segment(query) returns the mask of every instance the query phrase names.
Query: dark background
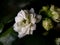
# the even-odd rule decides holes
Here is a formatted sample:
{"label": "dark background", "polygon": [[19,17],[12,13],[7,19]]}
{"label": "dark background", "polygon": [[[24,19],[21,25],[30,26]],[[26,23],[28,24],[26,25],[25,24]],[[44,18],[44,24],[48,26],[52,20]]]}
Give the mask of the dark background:
{"label": "dark background", "polygon": [[[60,7],[60,1],[58,0],[0,0],[0,4],[1,2],[0,7],[0,23],[3,23],[5,27],[4,28],[3,32],[1,33],[4,33],[6,29],[13,25],[14,23],[14,18],[18,12],[19,11],[22,9],[27,9],[34,8],[36,13],[38,14],[40,9],[43,7],[41,6],[48,6],[46,5],[51,6],[49,5],[53,4],[58,7]],[[28,35],[20,39],[18,38],[11,44],[14,45],[56,45],[54,40],[56,39],[54,38],[60,37],[60,36],[59,33],[60,35],[59,29],[60,31],[60,27],[59,26],[58,28],[56,23],[55,28],[51,29],[48,34],[47,36],[42,35],[43,32],[45,32],[44,28],[42,27],[41,22],[37,24],[37,25],[36,31],[34,31],[33,35]],[[7,20],[9,20],[13,20],[10,22]],[[2,18],[7,17],[4,19]],[[6,22],[8,21],[8,23]],[[22,7],[22,5],[23,5],[23,6]],[[5,21],[2,21],[3,20]]]}

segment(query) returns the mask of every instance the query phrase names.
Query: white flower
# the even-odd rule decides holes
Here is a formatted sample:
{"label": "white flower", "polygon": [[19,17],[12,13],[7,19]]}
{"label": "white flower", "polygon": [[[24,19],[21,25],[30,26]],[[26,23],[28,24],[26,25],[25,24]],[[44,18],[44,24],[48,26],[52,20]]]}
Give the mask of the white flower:
{"label": "white flower", "polygon": [[13,26],[15,31],[18,32],[18,37],[21,38],[25,36],[26,35],[33,34],[33,31],[36,30],[36,24],[35,24],[37,20],[36,20],[35,16],[36,18],[36,14],[34,13],[34,9],[32,7],[29,13],[27,10],[21,10],[17,15],[15,18],[15,22],[14,26]]}

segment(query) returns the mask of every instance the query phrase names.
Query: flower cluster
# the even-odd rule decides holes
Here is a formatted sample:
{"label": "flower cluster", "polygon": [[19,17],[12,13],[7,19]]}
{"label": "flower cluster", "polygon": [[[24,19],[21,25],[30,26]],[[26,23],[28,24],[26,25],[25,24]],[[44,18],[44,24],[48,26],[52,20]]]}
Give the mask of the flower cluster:
{"label": "flower cluster", "polygon": [[[33,8],[32,8],[29,10],[23,10],[19,11],[16,17],[15,18],[15,24],[13,26],[15,31],[18,32],[18,37],[21,38],[27,35],[32,34],[33,34],[33,31],[36,30],[36,23],[40,22],[41,18],[43,19],[42,21],[42,25],[45,30],[48,31],[53,28],[53,23],[52,22],[54,21],[58,23],[59,21],[60,23],[60,9],[59,8],[55,8],[54,5],[51,5],[51,7],[43,6],[41,10],[40,9],[40,15],[36,14]],[[45,15],[45,17],[42,16]],[[44,12],[42,13],[44,14],[42,14],[41,13]],[[44,18],[42,18],[42,17],[43,17]]]}
{"label": "flower cluster", "polygon": [[48,31],[53,28],[53,21],[57,23],[59,23],[60,21],[60,8],[58,8],[53,5],[50,6],[52,7],[45,6],[44,5],[40,11],[40,14],[43,13],[42,15],[45,17],[43,19],[45,20],[42,20],[42,25],[44,28],[44,29]]}

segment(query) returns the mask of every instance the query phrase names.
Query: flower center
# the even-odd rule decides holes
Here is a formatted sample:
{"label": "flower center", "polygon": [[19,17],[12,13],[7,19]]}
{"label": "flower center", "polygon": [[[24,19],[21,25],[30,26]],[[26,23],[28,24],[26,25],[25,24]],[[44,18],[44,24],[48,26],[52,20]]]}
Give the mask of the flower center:
{"label": "flower center", "polygon": [[24,18],[23,23],[26,23],[26,20]]}

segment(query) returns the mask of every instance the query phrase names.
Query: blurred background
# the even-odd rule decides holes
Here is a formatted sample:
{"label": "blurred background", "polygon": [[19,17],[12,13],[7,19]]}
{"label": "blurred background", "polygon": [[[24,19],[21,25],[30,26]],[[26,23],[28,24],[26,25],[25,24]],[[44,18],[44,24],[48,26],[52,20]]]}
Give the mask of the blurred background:
{"label": "blurred background", "polygon": [[[4,33],[6,30],[7,29],[11,27],[11,25],[12,27],[14,23],[14,19],[18,12],[22,9],[27,9],[34,8],[36,13],[38,14],[40,9],[43,7],[41,6],[48,6],[46,5],[50,6],[52,4],[58,7],[60,7],[60,2],[59,4],[60,1],[58,0],[0,0],[0,4],[1,2],[0,7],[0,28],[1,28],[0,32],[1,32],[0,35]],[[42,27],[41,22],[37,24],[37,27],[33,34],[34,35],[28,35],[20,39],[17,37],[16,40],[15,39],[12,43],[12,45],[56,45],[55,40],[55,38],[60,37],[60,24],[58,23],[57,25],[55,22],[55,28],[51,29],[48,34],[47,36],[43,36],[43,34],[41,33],[45,32],[45,29]],[[3,29],[3,30],[1,33],[2,27]],[[1,45],[3,45],[2,42]]]}

